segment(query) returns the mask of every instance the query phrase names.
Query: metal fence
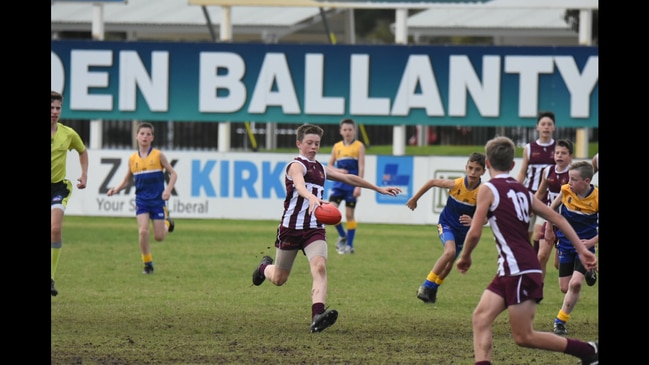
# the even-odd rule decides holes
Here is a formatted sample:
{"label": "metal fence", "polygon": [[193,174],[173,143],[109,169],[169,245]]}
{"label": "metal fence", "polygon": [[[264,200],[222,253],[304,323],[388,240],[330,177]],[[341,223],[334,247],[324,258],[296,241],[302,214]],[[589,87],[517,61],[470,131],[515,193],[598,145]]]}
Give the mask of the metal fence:
{"label": "metal fence", "polygon": [[[166,150],[218,151],[219,129],[219,122],[169,122],[151,122],[155,129],[155,145]],[[537,138],[537,133],[535,127],[464,127],[434,126],[429,128],[424,144],[433,145],[483,145],[490,139],[497,135],[505,135],[511,138],[519,147]],[[252,151],[255,144],[258,150],[295,147],[295,130],[299,124],[291,123],[273,123],[273,128],[268,129],[268,123],[253,122],[249,124],[232,122],[230,130],[230,143],[232,151]],[[103,120],[101,149],[136,149],[135,135],[136,122]],[[375,125],[363,125],[357,137],[367,145],[391,145],[393,141],[393,126]],[[79,133],[86,144],[90,142],[90,120],[61,120],[62,123],[72,127]],[[340,139],[338,124],[321,125],[325,132],[322,141],[323,146],[332,145]],[[554,139],[565,138],[576,141],[576,128],[557,128]],[[416,145],[419,128],[407,125],[406,129],[409,145]],[[588,137],[589,142],[598,141],[598,128],[591,128]],[[275,146],[267,146],[268,142],[267,133],[272,133],[276,136],[270,139]]]}

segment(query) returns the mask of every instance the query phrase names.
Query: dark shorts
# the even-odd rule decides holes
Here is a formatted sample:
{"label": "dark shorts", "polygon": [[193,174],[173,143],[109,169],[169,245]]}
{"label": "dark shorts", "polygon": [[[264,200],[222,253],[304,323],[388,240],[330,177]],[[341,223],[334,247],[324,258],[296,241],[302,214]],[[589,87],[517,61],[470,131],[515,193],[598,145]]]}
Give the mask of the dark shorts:
{"label": "dark shorts", "polygon": [[530,273],[516,276],[496,276],[488,286],[487,289],[504,298],[506,308],[511,305],[519,304],[527,300],[535,300],[538,304],[543,298],[543,282],[541,273]]}
{"label": "dark shorts", "polygon": [[311,243],[318,240],[326,241],[326,230],[323,228],[319,228],[296,230],[279,225],[277,232],[277,236],[275,244],[275,247],[281,250],[302,250]]}
{"label": "dark shorts", "polygon": [[351,190],[347,189],[333,188],[331,192],[329,197],[329,201],[334,202],[339,206],[343,199],[346,207],[355,208],[357,201],[356,197],[354,197],[353,193],[355,187],[351,185]]}
{"label": "dark shorts", "polygon": [[559,277],[563,277],[572,276],[573,271],[577,271],[583,274],[587,272],[581,261],[577,252],[573,249],[563,249],[558,246],[557,250],[559,258]]}
{"label": "dark shorts", "polygon": [[70,185],[69,181],[65,180],[55,183],[51,183],[51,205],[63,204],[65,207],[66,199],[71,194]]}

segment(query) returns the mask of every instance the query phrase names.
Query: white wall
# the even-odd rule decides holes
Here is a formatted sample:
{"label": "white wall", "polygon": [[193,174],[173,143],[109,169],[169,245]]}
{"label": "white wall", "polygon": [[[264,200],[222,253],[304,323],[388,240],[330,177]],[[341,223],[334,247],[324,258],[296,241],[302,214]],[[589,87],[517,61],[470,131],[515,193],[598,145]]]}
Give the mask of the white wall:
{"label": "white wall", "polygon": [[[163,151],[178,173],[178,180],[175,187],[175,193],[169,201],[169,208],[173,217],[209,219],[219,218],[261,220],[279,220],[282,214],[284,194],[283,173],[286,163],[296,156],[291,153],[250,153]],[[404,191],[399,197],[387,197],[370,190],[364,189],[357,205],[356,217],[360,223],[436,224],[447,197],[445,189],[433,188],[421,198],[415,211],[410,210],[404,203],[430,178],[455,178],[463,175],[467,157],[401,157],[405,161],[412,161],[412,170],[403,172],[411,175],[408,185],[400,186]],[[105,191],[121,182],[127,170],[128,158],[134,151],[108,150],[89,150],[89,175],[87,188],[83,190],[76,189],[76,180],[80,174],[78,155],[73,151],[68,154],[68,177],[75,185],[65,215],[109,216],[114,217],[134,217],[134,188],[122,190],[118,195],[108,197]],[[365,179],[381,186],[382,173],[377,173],[377,161],[387,156],[367,155]],[[517,159],[512,175],[516,176],[521,159]],[[320,156],[320,161],[325,161],[329,156]],[[597,185],[597,173],[593,181]],[[484,179],[489,179],[487,172]]]}

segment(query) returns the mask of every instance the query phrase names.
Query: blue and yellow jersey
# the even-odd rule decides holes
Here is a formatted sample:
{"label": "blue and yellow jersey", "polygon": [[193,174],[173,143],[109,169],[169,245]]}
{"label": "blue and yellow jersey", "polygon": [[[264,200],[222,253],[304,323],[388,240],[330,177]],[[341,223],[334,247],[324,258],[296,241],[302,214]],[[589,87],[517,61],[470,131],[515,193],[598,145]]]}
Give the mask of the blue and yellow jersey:
{"label": "blue and yellow jersey", "polygon": [[141,205],[152,202],[157,202],[162,200],[162,193],[164,190],[164,169],[160,160],[160,150],[151,147],[148,155],[144,158],[140,157],[139,151],[132,154],[129,159],[129,166],[134,178],[136,200],[136,204]]}
{"label": "blue and yellow jersey", "polygon": [[67,152],[73,149],[77,151],[80,154],[84,152],[86,148],[79,134],[73,129],[60,123],[57,123],[57,131],[51,139],[51,183],[58,183],[66,178]]}
{"label": "blue and yellow jersey", "polygon": [[[598,200],[598,187],[591,185],[591,191],[582,199],[569,188],[569,183],[561,186],[562,201],[558,212],[565,217],[581,239],[590,239],[598,234],[598,215],[599,211]],[[560,230],[556,233],[559,240],[559,246],[567,248],[573,247],[571,243]]]}
{"label": "blue and yellow jersey", "polygon": [[478,188],[481,182],[472,190],[468,190],[468,177],[461,177],[454,180],[455,184],[453,188],[449,190],[449,195],[445,207],[442,211],[438,223],[441,224],[450,226],[455,231],[464,232],[466,233],[470,227],[462,225],[459,221],[459,217],[464,214],[471,216],[473,216],[476,208]]}
{"label": "blue and yellow jersey", "polygon": [[[335,162],[334,167],[348,170],[349,174],[359,175],[359,163],[358,161],[361,147],[363,146],[362,142],[358,140],[355,140],[348,145],[344,145],[344,141],[340,141],[334,144],[332,150],[335,157]],[[345,187],[353,189],[355,187],[342,182],[334,181],[333,184],[333,188],[338,188]]]}

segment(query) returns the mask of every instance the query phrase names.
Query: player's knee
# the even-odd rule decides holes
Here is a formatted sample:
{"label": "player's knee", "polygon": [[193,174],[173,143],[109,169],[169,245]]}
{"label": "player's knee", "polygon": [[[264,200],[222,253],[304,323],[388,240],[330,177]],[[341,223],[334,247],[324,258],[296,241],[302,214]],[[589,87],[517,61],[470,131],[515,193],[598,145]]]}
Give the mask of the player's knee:
{"label": "player's knee", "polygon": [[326,264],[325,260],[318,260],[314,259],[311,263],[311,270],[313,274],[324,275],[326,274]]}
{"label": "player's knee", "polygon": [[60,237],[62,233],[62,226],[60,225],[51,225],[51,234],[52,236],[56,236]]}
{"label": "player's knee", "polygon": [[273,284],[277,286],[281,286],[285,284],[286,283],[288,279],[288,275],[276,272],[274,273],[276,274],[271,277],[268,277],[268,278]]}
{"label": "player's knee", "polygon": [[276,286],[281,286],[285,284],[287,280],[269,280]]}
{"label": "player's knee", "polygon": [[482,328],[488,326],[490,326],[490,322],[488,318],[487,313],[478,305],[474,310],[472,314],[472,325],[474,329]]}
{"label": "player's knee", "polygon": [[442,254],[445,259],[448,260],[452,260],[457,257],[455,248],[451,248],[453,249],[444,250],[443,254]]}
{"label": "player's knee", "polygon": [[549,258],[549,255],[548,255],[544,252],[541,250],[540,249],[537,257],[540,263],[544,266],[546,265]]}
{"label": "player's knee", "polygon": [[569,288],[575,293],[579,293],[581,290],[582,286],[582,282],[574,281],[576,282],[571,282]]}
{"label": "player's knee", "polygon": [[518,346],[525,347],[534,347],[534,343],[532,334],[530,332],[529,334],[525,333],[513,333],[512,335],[515,342]]}

